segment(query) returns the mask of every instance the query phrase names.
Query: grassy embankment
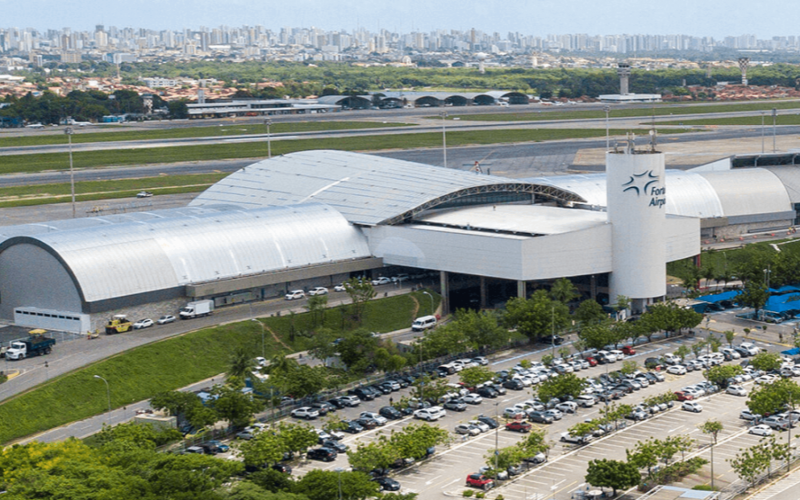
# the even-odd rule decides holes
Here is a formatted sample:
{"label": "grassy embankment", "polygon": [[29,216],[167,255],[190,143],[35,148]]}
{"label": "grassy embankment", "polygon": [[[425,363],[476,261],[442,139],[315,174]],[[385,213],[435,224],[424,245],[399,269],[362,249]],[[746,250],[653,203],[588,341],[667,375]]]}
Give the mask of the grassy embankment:
{"label": "grassy embankment", "polygon": [[[226,370],[231,355],[239,347],[247,347],[255,353],[261,353],[262,331],[258,324],[248,320],[236,323],[204,329],[136,348],[52,379],[36,388],[0,403],[0,443],[4,443],[105,412],[107,408],[106,392],[102,382],[93,377],[98,374],[108,380],[113,409],[146,399],[158,392],[177,389],[222,373]],[[387,332],[410,326],[419,302],[431,300],[419,292],[369,302],[362,326],[370,331]],[[282,342],[297,351],[307,348],[311,319],[308,313],[289,316],[262,318],[263,324],[275,333]],[[326,310],[325,326],[335,331],[342,331],[343,322],[340,308]],[[267,357],[286,351],[268,331],[265,337]],[[345,330],[353,329],[355,325],[346,320],[343,325]],[[98,342],[115,340],[101,338]]]}
{"label": "grassy embankment", "polygon": [[[687,126],[702,125],[711,125],[709,126],[719,125],[762,126],[762,116],[747,116],[745,117],[713,118],[692,120],[685,120],[681,122],[672,121],[668,122],[660,122],[666,125],[674,125],[680,123]],[[800,125],[800,114],[783,115],[779,114],[776,120],[776,125]],[[765,126],[771,128],[773,123],[771,114],[767,113],[763,122]]]}
{"label": "grassy embankment", "polygon": [[[85,128],[73,127],[74,133],[72,139],[73,144],[120,141],[159,140],[190,138],[223,137],[245,135],[266,135],[266,126],[262,124],[242,124],[230,123],[220,126],[200,126],[168,128],[148,130],[119,130],[98,132],[93,127]],[[415,124],[386,122],[325,121],[314,122],[273,123],[270,128],[271,134],[340,130],[355,130],[413,126]],[[14,147],[48,145],[67,144],[68,140],[62,129],[51,129],[59,131],[59,133],[10,137],[0,137],[0,147]]]}
{"label": "grassy embankment", "polygon": [[[250,158],[263,158],[267,156],[267,142],[242,143],[118,150],[83,151],[73,154],[75,168],[151,164]],[[306,139],[272,141],[272,154],[278,155],[307,150],[329,149],[349,151],[372,151],[432,147],[440,147],[442,143],[442,134],[432,133],[380,135],[351,138]],[[605,136],[605,129],[512,129],[511,130],[455,131],[447,134],[448,146],[500,144],[568,139],[592,138]],[[47,170],[68,170],[68,153],[49,153],[44,154],[10,155],[0,156],[0,174],[37,172]],[[623,135],[630,130],[610,130],[611,135]],[[661,130],[661,134],[678,133],[684,130]]]}
{"label": "grassy embankment", "polygon": [[[639,108],[617,108],[611,105],[609,117],[613,118],[630,117],[666,116],[675,115],[688,115],[708,113],[722,113],[769,110],[774,109],[800,109],[800,101],[787,101],[785,102],[766,102],[678,106],[671,104],[662,103]],[[477,121],[535,121],[585,119],[594,119],[605,118],[605,113],[602,109],[592,110],[553,110],[536,107],[524,112],[515,113],[469,114],[452,114],[448,119],[458,118],[462,120]],[[429,116],[430,119],[441,119],[437,116]],[[673,124],[677,124],[682,122],[668,122]],[[658,126],[665,124],[661,121]]]}

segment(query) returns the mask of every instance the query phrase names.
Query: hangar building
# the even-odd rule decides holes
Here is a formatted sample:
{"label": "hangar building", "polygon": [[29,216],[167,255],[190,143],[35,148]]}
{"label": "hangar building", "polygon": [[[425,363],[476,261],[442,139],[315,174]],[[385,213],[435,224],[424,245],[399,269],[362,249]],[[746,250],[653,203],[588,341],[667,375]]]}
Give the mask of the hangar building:
{"label": "hangar building", "polygon": [[794,224],[800,204],[800,179],[793,165],[716,164],[690,172],[666,171],[662,153],[627,149],[607,153],[608,175],[513,179],[341,151],[306,151],[277,157],[250,165],[216,183],[185,208],[0,227],[0,317],[27,326],[83,332],[100,328],[113,313],[138,318],[173,314],[190,299],[213,299],[218,306],[279,297],[288,290],[332,285],[354,276],[386,273],[385,267],[436,271],[446,307],[459,305],[459,294],[474,294],[482,305],[510,295],[526,295],[530,287],[568,276],[589,296],[630,296],[639,308],[665,294],[664,263],[699,254],[701,237],[785,228]]}

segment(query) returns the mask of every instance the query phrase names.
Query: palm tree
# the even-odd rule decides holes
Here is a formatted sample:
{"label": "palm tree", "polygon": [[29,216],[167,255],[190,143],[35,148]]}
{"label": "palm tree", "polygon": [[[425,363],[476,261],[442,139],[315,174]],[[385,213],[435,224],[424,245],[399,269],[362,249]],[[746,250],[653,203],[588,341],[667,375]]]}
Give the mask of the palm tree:
{"label": "palm tree", "polygon": [[255,361],[250,350],[245,347],[238,347],[231,356],[227,373],[229,378],[237,378],[242,380],[254,370],[255,366]]}

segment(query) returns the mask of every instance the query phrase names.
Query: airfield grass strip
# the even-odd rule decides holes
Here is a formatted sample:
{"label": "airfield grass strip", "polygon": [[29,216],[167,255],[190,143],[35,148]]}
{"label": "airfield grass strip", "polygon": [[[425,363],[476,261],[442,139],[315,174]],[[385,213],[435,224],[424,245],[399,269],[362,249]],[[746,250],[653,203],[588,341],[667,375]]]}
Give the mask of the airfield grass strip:
{"label": "airfield grass strip", "polygon": [[[170,176],[161,176],[127,179],[123,183],[118,180],[98,181],[84,181],[75,183],[77,201],[89,201],[133,197],[142,190],[152,191],[154,195],[199,192],[230,174],[225,173],[197,174]],[[29,206],[67,202],[70,198],[70,183],[55,183],[53,184],[29,185],[16,187],[0,188],[0,208],[20,206]]]}
{"label": "airfield grass strip", "polygon": [[[730,104],[721,104],[686,106],[677,106],[673,104],[659,103],[645,107],[630,109],[618,108],[611,104],[609,114],[610,118],[656,116],[687,115],[707,113],[721,113],[755,111],[768,111],[774,109],[800,109],[800,101],[785,101],[783,102],[765,102]],[[466,114],[452,114],[448,119],[457,118],[461,120],[500,122],[529,121],[566,120],[579,119],[594,119],[605,118],[605,113],[602,109],[592,110],[558,111],[543,110],[539,108],[535,108],[528,111],[515,113]],[[427,119],[442,119],[437,116],[426,116]]]}
{"label": "airfield grass strip", "polygon": [[[250,158],[265,158],[269,148],[265,141],[240,143],[117,150],[81,151],[73,154],[75,168],[151,164]],[[349,151],[370,151],[433,147],[440,147],[442,143],[442,133],[430,133],[373,135],[360,137],[272,141],[272,155],[279,155],[300,151],[326,149]],[[502,129],[481,131],[454,131],[447,134],[447,142],[449,146],[479,145],[604,137],[604,129]],[[48,170],[68,170],[68,153],[48,153],[44,154],[10,155],[0,156],[0,174],[38,172]],[[686,130],[661,129],[661,134],[682,133]],[[611,135],[623,135],[631,130],[610,130]]]}
{"label": "airfield grass strip", "polygon": [[[107,398],[104,384],[93,376],[98,374],[109,382],[112,408],[118,408],[139,401],[148,399],[158,392],[177,389],[217,375],[226,371],[231,357],[237,348],[243,347],[254,353],[262,353],[262,329],[252,321],[245,321],[203,329],[138,347],[57,377],[31,390],[0,402],[0,443],[8,443],[14,440],[106,412]],[[427,300],[420,292],[371,301],[368,305],[361,327],[378,332],[386,332],[409,327],[413,319],[414,302],[411,295]],[[313,320],[308,313],[265,318],[261,319],[283,342],[296,350],[307,349]],[[358,326],[346,315],[340,314],[340,308],[326,309],[324,325],[336,331],[351,330]],[[269,335],[264,335],[267,357],[286,351]],[[90,342],[120,341],[102,336]],[[121,335],[138,335],[135,331]],[[438,302],[439,297],[432,293]]]}
{"label": "airfield grass strip", "polygon": [[[661,122],[659,124],[684,125],[691,126],[696,125],[719,126],[730,125],[753,126],[762,126],[762,116],[747,116],[745,117],[715,118],[677,121]],[[800,125],[800,114],[782,115],[779,114],[776,118],[776,125]],[[766,127],[771,127],[773,123],[772,116],[767,112],[763,122]]]}
{"label": "airfield grass strip", "polygon": [[[194,138],[245,135],[266,134],[266,127],[263,123],[257,124],[239,124],[231,123],[218,126],[195,127],[194,126],[169,128],[150,130],[120,130],[108,132],[98,132],[91,128],[86,129],[73,126],[73,144],[120,141],[137,141],[141,140]],[[365,121],[332,121],[280,123],[280,118],[274,117],[270,130],[271,134],[340,130],[354,130],[412,126],[416,124],[389,122]],[[0,147],[13,147],[67,144],[67,138],[62,129],[55,129],[61,133],[55,134],[28,135],[13,137],[0,137]]]}

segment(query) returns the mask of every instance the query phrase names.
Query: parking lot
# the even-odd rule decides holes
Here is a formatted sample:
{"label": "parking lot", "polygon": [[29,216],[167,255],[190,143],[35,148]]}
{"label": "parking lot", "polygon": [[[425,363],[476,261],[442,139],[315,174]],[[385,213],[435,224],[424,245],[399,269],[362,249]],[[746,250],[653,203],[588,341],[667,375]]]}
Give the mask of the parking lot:
{"label": "parking lot", "polygon": [[[602,458],[625,459],[626,449],[647,438],[688,434],[700,444],[707,444],[710,438],[699,431],[696,426],[711,418],[720,420],[724,426],[715,451],[715,478],[721,485],[737,479],[725,459],[734,457],[739,449],[757,443],[760,437],[747,434],[747,423],[739,418],[739,411],[745,407],[746,398],[719,393],[699,400],[704,409],[700,414],[682,411],[678,402],[672,409],[635,424],[629,421],[627,428],[599,439],[583,447],[560,442],[559,435],[577,422],[599,416],[600,404],[590,408],[581,408],[550,425],[534,424],[536,428],[546,428],[550,449],[547,463],[533,467],[529,472],[500,483],[489,496],[502,493],[506,498],[570,498],[571,492],[585,487],[583,480],[589,460]],[[447,416],[435,423],[452,432],[453,440],[449,445],[440,446],[433,457],[396,472],[394,476],[402,485],[402,491],[418,493],[420,499],[437,499],[460,494],[465,488],[465,477],[485,464],[485,460],[495,449],[513,445],[526,435],[501,428],[467,438],[454,433],[455,426],[473,419],[481,414],[492,417],[501,415],[505,408],[531,398],[531,390],[527,388],[520,391],[508,390],[507,394],[496,399],[484,399],[480,405],[469,405],[464,412],[447,411]],[[701,372],[696,371],[685,375],[666,374],[666,380],[634,392],[619,402],[634,405],[648,397],[669,392],[704,380]],[[358,407],[339,410],[338,415],[344,419],[356,418],[361,411],[376,411],[389,404],[390,396],[395,402],[408,393],[408,388],[362,404]],[[654,344],[641,345],[636,354],[627,358],[642,362],[647,357],[656,357],[675,350],[678,346],[694,339],[675,339]],[[356,435],[347,434],[342,442],[352,448],[359,442],[372,441],[380,432],[388,433],[412,421],[410,416]],[[331,470],[349,468],[346,455],[341,453],[334,462],[301,461],[296,464],[294,473],[300,475],[314,468]],[[550,348],[541,348],[530,353],[510,355],[493,361],[489,367],[495,371],[511,368],[523,358],[534,360],[549,352]],[[577,374],[583,377],[596,377],[603,373],[619,369],[622,363],[614,363],[583,370]],[[709,473],[705,469],[695,481],[704,483]],[[323,420],[310,421],[317,429],[323,426]],[[451,375],[450,380],[456,383],[458,375]],[[708,449],[698,449],[699,453],[708,454]],[[748,391],[753,387],[751,382],[746,385]]]}

